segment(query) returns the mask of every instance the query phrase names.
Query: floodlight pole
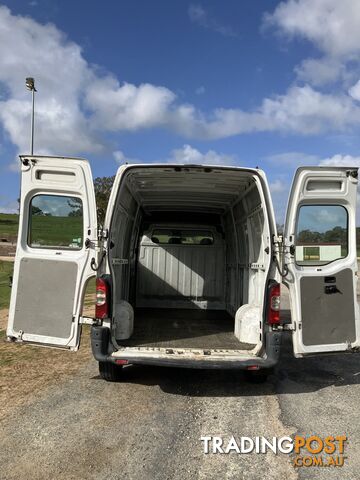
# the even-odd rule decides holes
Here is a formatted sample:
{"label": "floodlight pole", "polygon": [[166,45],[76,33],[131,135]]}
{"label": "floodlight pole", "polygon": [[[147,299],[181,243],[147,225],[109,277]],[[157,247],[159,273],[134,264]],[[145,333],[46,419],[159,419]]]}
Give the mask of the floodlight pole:
{"label": "floodlight pole", "polygon": [[33,155],[34,143],[34,116],[35,98],[35,88],[33,88],[32,91],[32,105],[31,124],[31,138],[30,151],[31,155]]}
{"label": "floodlight pole", "polygon": [[31,155],[33,155],[34,145],[34,120],[35,100],[35,93],[36,91],[34,78],[30,77],[26,77],[26,88],[32,92],[32,102],[31,123],[31,132],[30,151]]}

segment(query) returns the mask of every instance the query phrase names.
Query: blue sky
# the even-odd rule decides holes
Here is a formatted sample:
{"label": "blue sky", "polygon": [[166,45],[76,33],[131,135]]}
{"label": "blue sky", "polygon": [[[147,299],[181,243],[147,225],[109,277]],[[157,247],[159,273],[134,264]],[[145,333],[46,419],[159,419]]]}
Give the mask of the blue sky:
{"label": "blue sky", "polygon": [[282,222],[289,187],[295,167],[304,164],[343,164],[360,165],[359,147],[360,111],[360,70],[358,61],[360,50],[360,3],[353,0],[287,0],[282,2],[265,0],[187,2],[183,0],[122,1],[44,0],[13,0],[0,5],[0,211],[14,211],[19,185],[17,154],[29,152],[30,96],[24,85],[25,76],[34,76],[37,83],[35,153],[84,156],[91,161],[94,176],[111,175],[122,161],[168,161],[236,164],[263,167],[269,178],[278,220]]}

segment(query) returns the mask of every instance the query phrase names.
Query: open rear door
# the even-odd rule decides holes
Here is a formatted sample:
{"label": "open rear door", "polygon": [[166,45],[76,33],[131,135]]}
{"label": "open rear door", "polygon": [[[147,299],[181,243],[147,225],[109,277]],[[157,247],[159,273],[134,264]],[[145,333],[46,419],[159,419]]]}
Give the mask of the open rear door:
{"label": "open rear door", "polygon": [[91,262],[97,250],[96,242],[97,236],[96,205],[91,171],[88,162],[82,159],[30,156],[21,156],[21,195],[18,240],[14,269],[13,282],[7,334],[9,338],[26,343],[40,344],[77,350],[79,344],[80,328],[79,321],[85,284],[94,273],[91,268]]}
{"label": "open rear door", "polygon": [[357,302],[357,268],[356,230],[357,168],[348,167],[304,167],[297,170],[293,182],[288,204],[284,234],[284,268],[289,270],[283,281],[289,287],[293,333],[294,356],[340,351],[358,350],[360,345],[359,309]]}

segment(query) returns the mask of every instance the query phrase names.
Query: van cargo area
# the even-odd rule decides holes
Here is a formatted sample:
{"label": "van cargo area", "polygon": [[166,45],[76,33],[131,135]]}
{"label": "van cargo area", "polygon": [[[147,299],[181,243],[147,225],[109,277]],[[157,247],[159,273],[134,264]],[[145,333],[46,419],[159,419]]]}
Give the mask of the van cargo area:
{"label": "van cargo area", "polygon": [[106,221],[110,226],[107,242],[108,256],[112,289],[112,328],[113,342],[120,349],[181,349],[237,352],[254,356],[261,353],[263,340],[263,314],[266,283],[271,257],[270,229],[260,175],[253,169],[234,169],[223,167],[150,166],[129,168],[119,185],[115,185],[112,201],[114,205],[112,217]]}

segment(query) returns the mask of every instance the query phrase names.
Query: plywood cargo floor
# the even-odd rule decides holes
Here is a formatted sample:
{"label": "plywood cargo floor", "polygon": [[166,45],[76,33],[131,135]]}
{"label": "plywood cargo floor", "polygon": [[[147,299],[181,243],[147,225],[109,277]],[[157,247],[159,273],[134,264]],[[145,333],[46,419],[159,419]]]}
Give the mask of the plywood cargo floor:
{"label": "plywood cargo floor", "polygon": [[234,319],[225,311],[220,310],[164,309],[159,308],[155,309],[145,308],[135,310],[134,331],[133,336],[128,340],[118,342],[122,345],[132,347],[141,346],[150,347],[220,349],[251,350],[255,345],[240,342],[234,335]]}

